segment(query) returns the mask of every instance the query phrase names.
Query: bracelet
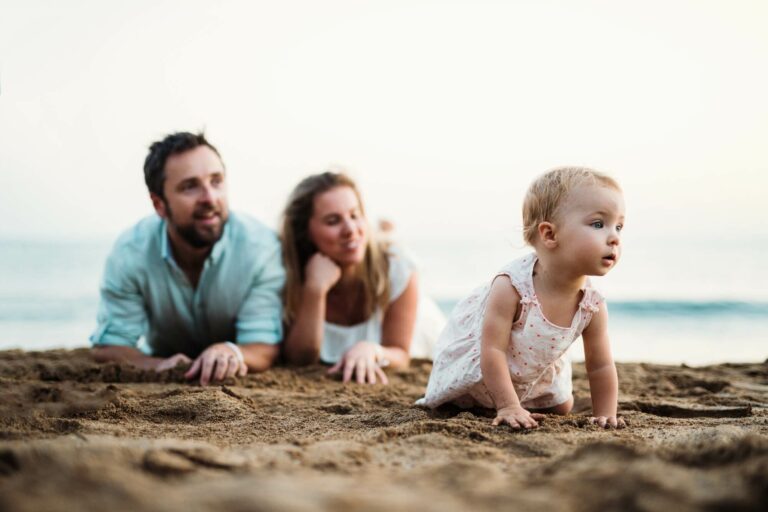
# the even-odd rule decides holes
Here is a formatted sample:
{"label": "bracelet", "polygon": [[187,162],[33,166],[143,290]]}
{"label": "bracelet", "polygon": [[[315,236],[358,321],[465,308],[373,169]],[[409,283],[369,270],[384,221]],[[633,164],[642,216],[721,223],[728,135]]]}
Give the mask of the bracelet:
{"label": "bracelet", "polygon": [[225,341],[227,342],[224,342],[235,354],[237,358],[240,363],[244,363],[244,358],[243,354],[241,350],[235,343],[229,341]]}
{"label": "bracelet", "polygon": [[385,358],[384,354],[384,350],[382,346],[377,344],[375,346],[376,364],[381,368],[389,366],[390,362],[389,360]]}

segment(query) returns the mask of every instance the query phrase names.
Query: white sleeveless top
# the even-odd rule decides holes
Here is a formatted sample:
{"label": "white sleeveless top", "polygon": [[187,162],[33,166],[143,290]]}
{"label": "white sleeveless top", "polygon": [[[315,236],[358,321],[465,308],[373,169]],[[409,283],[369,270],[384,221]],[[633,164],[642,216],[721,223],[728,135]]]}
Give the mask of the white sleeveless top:
{"label": "white sleeveless top", "polygon": [[[589,324],[594,313],[598,311],[604,299],[586,280],[580,305],[569,326],[565,327],[554,325],[544,316],[533,286],[533,271],[537,258],[535,254],[530,254],[506,265],[496,275],[507,275],[520,296],[521,313],[519,319],[512,324],[507,359],[511,379],[522,406],[532,408],[546,408],[562,403],[570,398],[572,388],[570,359],[566,355],[567,350]],[[491,397],[483,383],[480,362],[482,325],[492,281],[460,302],[453,311],[446,327],[438,339],[434,363],[425,396],[416,403],[434,408],[444,403],[453,402],[461,406],[475,406],[494,407]]]}
{"label": "white sleeveless top", "polygon": [[[336,363],[346,351],[359,341],[368,341],[380,344],[383,319],[382,311],[377,308],[368,320],[352,326],[345,326],[324,322],[324,336],[320,351],[320,359],[327,363]],[[399,250],[391,245],[388,250],[389,258],[390,304],[401,296],[407,287],[414,268],[412,262]]]}

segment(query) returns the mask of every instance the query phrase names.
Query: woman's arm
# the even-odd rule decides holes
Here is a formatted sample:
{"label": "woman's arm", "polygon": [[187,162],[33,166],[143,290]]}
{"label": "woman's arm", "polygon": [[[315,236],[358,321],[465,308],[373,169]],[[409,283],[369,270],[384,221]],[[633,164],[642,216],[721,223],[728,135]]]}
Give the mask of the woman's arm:
{"label": "woman's arm", "polygon": [[618,386],[618,379],[616,369],[611,352],[607,327],[608,323],[608,316],[607,309],[604,304],[598,313],[594,314],[589,324],[582,334],[584,344],[585,362],[590,388],[593,410],[593,421],[597,422],[601,427],[624,427],[623,419],[617,418]]}
{"label": "woman's arm", "polygon": [[307,265],[305,282],[302,287],[300,305],[291,325],[287,327],[286,337],[284,341],[284,348],[287,361],[292,364],[303,365],[314,363],[319,360],[320,349],[323,338],[323,330],[326,313],[326,301],[328,292],[341,276],[341,270],[331,259],[321,253],[317,253],[310,258]]}
{"label": "woman's arm", "polygon": [[483,322],[480,360],[483,381],[493,400],[498,413],[492,424],[496,425],[506,423],[515,428],[532,428],[538,425],[536,421],[541,415],[531,413],[522,407],[512,382],[507,361],[511,330],[520,300],[520,297],[507,276],[499,276],[493,281]]}
{"label": "woman's arm", "polygon": [[414,271],[410,276],[405,290],[389,305],[382,321],[381,344],[364,340],[358,342],[345,352],[341,359],[330,369],[329,373],[343,372],[342,382],[349,382],[354,379],[358,383],[366,383],[375,384],[378,380],[387,385],[388,381],[385,373],[381,369],[380,363],[385,360],[393,368],[406,368],[410,361],[409,351],[413,335],[418,303],[418,277]]}
{"label": "woman's arm", "polygon": [[383,319],[381,336],[382,342],[381,358],[386,359],[392,368],[406,368],[410,362],[410,348],[413,336],[417,313],[419,292],[418,287],[418,277],[416,272],[412,272],[406,288],[398,298],[390,304]]}

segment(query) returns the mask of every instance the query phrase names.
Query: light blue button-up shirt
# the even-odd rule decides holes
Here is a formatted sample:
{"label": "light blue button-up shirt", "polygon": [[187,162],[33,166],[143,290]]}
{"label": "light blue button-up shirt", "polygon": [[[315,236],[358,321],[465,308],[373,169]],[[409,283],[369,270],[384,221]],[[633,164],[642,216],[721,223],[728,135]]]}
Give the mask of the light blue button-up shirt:
{"label": "light blue button-up shirt", "polygon": [[196,289],[173,259],[165,221],[156,215],[144,219],[119,237],[107,261],[102,284],[97,328],[90,339],[93,346],[114,345],[136,347],[140,337],[145,336],[151,353],[165,358],[179,352],[194,357],[211,344],[223,341],[234,341],[240,344],[256,342],[274,344],[282,341],[282,316],[281,295],[285,274],[281,261],[280,245],[275,233],[252,217],[231,213],[219,241],[214,245],[205,263]]}

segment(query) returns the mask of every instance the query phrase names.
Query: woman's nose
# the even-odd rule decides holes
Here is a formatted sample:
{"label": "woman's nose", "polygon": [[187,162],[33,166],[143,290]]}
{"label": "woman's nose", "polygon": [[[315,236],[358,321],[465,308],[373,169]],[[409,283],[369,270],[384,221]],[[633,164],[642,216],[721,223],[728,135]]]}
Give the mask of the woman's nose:
{"label": "woman's nose", "polygon": [[354,232],[354,221],[351,219],[345,219],[342,223],[342,232],[346,235],[351,233]]}

